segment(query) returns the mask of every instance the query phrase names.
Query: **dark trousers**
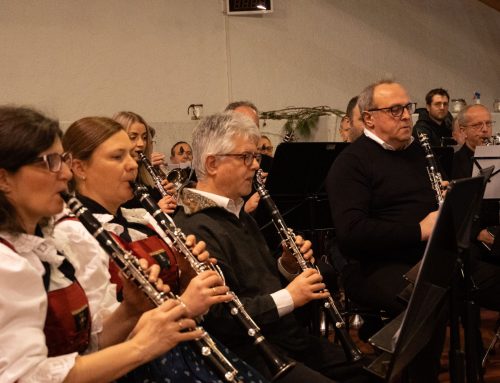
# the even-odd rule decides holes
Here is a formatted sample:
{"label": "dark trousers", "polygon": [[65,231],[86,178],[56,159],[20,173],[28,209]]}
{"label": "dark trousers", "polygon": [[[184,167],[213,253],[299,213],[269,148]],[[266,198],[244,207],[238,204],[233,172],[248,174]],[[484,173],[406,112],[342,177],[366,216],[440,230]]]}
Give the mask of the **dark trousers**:
{"label": "dark trousers", "polygon": [[[409,264],[399,263],[389,263],[372,269],[368,273],[363,273],[359,264],[345,270],[344,277],[344,286],[350,299],[356,303],[368,308],[385,311],[390,317],[394,317],[406,309],[406,303],[397,296],[408,286],[408,282],[402,276],[412,268]],[[443,308],[435,323],[435,328],[429,342],[424,347],[409,364],[403,380],[407,382],[438,382],[440,358],[444,343],[447,318],[447,305],[443,303]]]}

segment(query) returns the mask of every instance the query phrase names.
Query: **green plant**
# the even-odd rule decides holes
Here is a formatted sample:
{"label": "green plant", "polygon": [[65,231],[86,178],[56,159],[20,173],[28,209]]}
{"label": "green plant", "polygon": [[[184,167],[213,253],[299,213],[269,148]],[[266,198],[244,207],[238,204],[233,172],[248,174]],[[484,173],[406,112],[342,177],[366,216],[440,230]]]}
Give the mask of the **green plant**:
{"label": "green plant", "polygon": [[301,136],[306,138],[310,136],[313,130],[317,128],[317,124],[320,116],[331,115],[344,116],[345,112],[325,106],[319,106],[315,107],[289,107],[279,110],[260,112],[260,118],[264,120],[264,127],[267,120],[278,120],[287,119],[283,127],[285,137]]}

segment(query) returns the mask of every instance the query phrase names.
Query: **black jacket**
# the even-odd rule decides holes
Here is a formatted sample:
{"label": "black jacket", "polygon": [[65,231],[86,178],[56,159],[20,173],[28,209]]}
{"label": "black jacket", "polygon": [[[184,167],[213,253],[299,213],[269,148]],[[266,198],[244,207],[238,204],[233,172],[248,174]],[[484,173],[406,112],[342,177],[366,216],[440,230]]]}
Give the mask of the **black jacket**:
{"label": "black jacket", "polygon": [[423,108],[421,108],[416,111],[419,115],[419,120],[414,124],[413,134],[415,138],[418,138],[418,133],[423,133],[427,135],[431,146],[443,146],[442,141],[443,137],[452,138],[452,124],[453,118],[450,112],[441,125],[437,124],[434,120],[431,119],[427,110]]}

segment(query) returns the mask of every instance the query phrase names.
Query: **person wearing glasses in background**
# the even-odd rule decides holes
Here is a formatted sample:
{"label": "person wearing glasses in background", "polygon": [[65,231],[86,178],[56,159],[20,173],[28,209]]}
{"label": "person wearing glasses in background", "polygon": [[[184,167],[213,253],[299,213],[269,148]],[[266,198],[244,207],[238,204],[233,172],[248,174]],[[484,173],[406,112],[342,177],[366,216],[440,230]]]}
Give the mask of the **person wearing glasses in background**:
{"label": "person wearing glasses in background", "polygon": [[[477,146],[485,145],[492,136],[492,131],[494,122],[488,108],[483,105],[475,105],[467,105],[457,116],[456,119],[459,128],[465,139],[463,146],[454,154],[452,178],[455,179],[463,178],[472,176],[473,168],[473,158]],[[499,205],[498,200],[489,200],[483,200],[480,212],[477,232],[473,233],[473,238],[475,238],[473,251],[484,260],[499,264],[500,262],[500,255],[498,247],[493,245],[500,231],[499,220]]]}
{"label": "person wearing glasses in background", "polygon": [[[406,90],[401,84],[386,79],[367,87],[359,96],[359,104],[365,126],[364,135],[342,152],[333,164],[325,181],[340,250],[344,256],[359,261],[362,278],[357,277],[351,282],[348,275],[344,275],[345,287],[348,296],[364,306],[376,310],[384,310],[391,317],[395,317],[407,307],[398,297],[407,284],[403,277],[422,257],[428,240],[436,222],[438,205],[429,179],[424,149],[412,135],[412,122],[411,117],[415,104],[411,102]],[[440,356],[445,332],[446,318],[442,318],[429,343],[410,364],[408,372],[414,381],[438,382]],[[500,271],[480,262],[472,265],[473,278],[477,288],[472,294],[478,304],[493,310],[500,310]]]}
{"label": "person wearing glasses in background", "polygon": [[494,123],[488,108],[481,104],[467,105],[458,115],[456,119],[460,130],[464,136],[464,145],[455,154],[453,160],[453,167],[452,178],[455,179],[468,177],[472,177],[473,161],[474,152],[477,146],[485,145],[492,136],[492,130]]}
{"label": "person wearing glasses in background", "polygon": [[430,146],[443,146],[446,139],[452,138],[452,124],[453,118],[449,111],[449,94],[445,89],[437,88],[429,91],[425,97],[426,103],[426,108],[418,109],[419,118],[415,125],[413,135],[417,138],[417,134],[422,133],[428,135]]}
{"label": "person wearing glasses in background", "polygon": [[266,135],[262,135],[260,139],[259,138],[258,150],[262,155],[266,155],[270,157],[273,157],[273,146],[270,140]]}
{"label": "person wearing glasses in background", "polygon": [[183,141],[179,141],[172,146],[171,150],[170,163],[175,164],[187,163],[191,164],[193,156],[192,150],[190,146],[187,142]]}

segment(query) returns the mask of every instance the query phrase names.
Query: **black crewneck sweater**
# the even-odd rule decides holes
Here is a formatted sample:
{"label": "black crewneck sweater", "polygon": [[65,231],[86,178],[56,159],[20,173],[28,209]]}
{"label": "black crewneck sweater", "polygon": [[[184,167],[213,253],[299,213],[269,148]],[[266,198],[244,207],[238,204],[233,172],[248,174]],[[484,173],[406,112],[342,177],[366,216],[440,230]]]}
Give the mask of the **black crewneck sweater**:
{"label": "black crewneck sweater", "polygon": [[423,150],[416,140],[405,149],[398,151],[386,150],[378,143],[364,135],[341,153],[331,168],[326,180],[326,185],[329,196],[333,219],[341,251],[347,256],[363,260],[365,267],[396,260],[410,265],[415,263],[421,258],[426,244],[420,240],[421,234],[419,223],[430,212],[437,209],[436,197],[430,183],[426,168],[427,164]]}

